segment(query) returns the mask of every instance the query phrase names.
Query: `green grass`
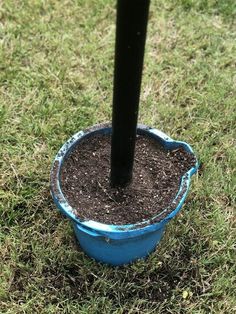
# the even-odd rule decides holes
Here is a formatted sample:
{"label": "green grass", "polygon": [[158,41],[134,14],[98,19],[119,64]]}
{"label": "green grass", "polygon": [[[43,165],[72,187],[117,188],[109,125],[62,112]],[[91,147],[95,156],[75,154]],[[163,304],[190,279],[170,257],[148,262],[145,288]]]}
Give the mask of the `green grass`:
{"label": "green grass", "polygon": [[219,1],[215,0],[153,0],[151,6],[140,113],[140,122],[159,128],[174,138],[190,142],[203,165],[201,172],[194,178],[188,199],[181,212],[168,227],[165,236],[157,250],[148,259],[120,268],[113,268],[98,264],[89,258],[76,246],[71,225],[56,210],[49,193],[49,178],[50,166],[54,156],[65,140],[79,130],[99,122],[110,120],[111,116],[115,6],[115,1],[101,0],[64,0],[60,1],[20,0],[4,0],[0,7],[0,114],[1,135],[0,140],[0,223],[0,313],[14,314],[23,313],[100,313],[153,313],[230,314],[236,313],[236,252],[235,248],[236,226],[235,210],[236,162],[236,75],[236,2],[232,0]]}

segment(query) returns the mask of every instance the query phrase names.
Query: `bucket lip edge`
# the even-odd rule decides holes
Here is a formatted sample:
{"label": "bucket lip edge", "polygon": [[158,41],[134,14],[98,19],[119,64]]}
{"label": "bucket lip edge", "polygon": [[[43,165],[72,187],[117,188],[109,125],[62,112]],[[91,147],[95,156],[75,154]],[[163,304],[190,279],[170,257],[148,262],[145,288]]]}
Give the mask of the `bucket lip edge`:
{"label": "bucket lip edge", "polygon": [[190,145],[186,142],[174,140],[164,133],[156,128],[147,126],[142,124],[138,124],[137,129],[141,133],[150,135],[154,138],[158,139],[165,146],[171,147],[173,144],[184,147],[188,151],[194,155],[196,162],[194,166],[192,167],[182,176],[179,190],[171,204],[174,202],[181,193],[183,189],[183,185],[185,185],[185,190],[172,211],[165,217],[158,222],[151,222],[164,213],[168,209],[165,209],[157,215],[147,220],[133,224],[120,225],[106,224],[91,220],[80,220],[75,214],[75,210],[68,203],[62,192],[59,179],[61,167],[64,160],[75,145],[83,138],[91,134],[99,133],[103,131],[111,132],[111,123],[102,123],[104,124],[99,124],[78,132],[69,138],[62,146],[56,155],[51,167],[50,176],[50,191],[55,204],[63,213],[75,223],[88,229],[95,230],[98,234],[115,233],[134,233],[143,229],[144,233],[147,229],[151,232],[161,228],[172,218],[176,215],[182,206],[188,193],[192,175],[197,172],[199,165],[196,157]]}

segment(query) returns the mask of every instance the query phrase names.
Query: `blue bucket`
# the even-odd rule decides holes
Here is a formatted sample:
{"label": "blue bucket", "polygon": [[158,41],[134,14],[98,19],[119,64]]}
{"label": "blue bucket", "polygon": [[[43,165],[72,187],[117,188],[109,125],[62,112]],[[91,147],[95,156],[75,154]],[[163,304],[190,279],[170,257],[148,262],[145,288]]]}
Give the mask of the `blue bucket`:
{"label": "blue bucket", "polygon": [[[181,208],[187,195],[189,189],[191,177],[198,169],[198,165],[197,160],[193,167],[187,171],[181,179],[179,190],[175,198],[171,207],[173,209],[171,212],[167,209],[163,209],[163,211],[150,220],[128,225],[109,225],[90,220],[86,221],[82,221],[75,215],[75,211],[69,204],[62,193],[60,181],[60,172],[64,161],[68,155],[79,143],[83,139],[98,134],[111,134],[111,125],[103,125],[101,126],[96,126],[87,130],[79,132],[70,138],[62,147],[57,154],[51,169],[51,192],[54,202],[61,212],[71,219],[75,232],[77,238],[83,250],[91,257],[98,261],[115,266],[126,264],[145,257],[154,250],[161,238],[164,232],[166,224],[176,215]],[[137,134],[149,136],[154,139],[163,146],[166,150],[174,150],[181,147],[187,151],[193,154],[192,148],[187,143],[173,140],[162,132],[154,128],[150,128],[143,125],[138,125]],[[160,217],[166,217],[161,220]]]}

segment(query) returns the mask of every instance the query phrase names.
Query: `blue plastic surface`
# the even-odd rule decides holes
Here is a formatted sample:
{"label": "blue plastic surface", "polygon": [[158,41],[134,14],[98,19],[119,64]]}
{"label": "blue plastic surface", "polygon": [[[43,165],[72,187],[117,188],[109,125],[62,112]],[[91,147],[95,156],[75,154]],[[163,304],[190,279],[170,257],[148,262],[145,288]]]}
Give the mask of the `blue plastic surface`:
{"label": "blue plastic surface", "polygon": [[[76,236],[83,250],[91,257],[101,262],[116,266],[129,263],[137,259],[145,257],[155,249],[163,234],[167,222],[175,216],[181,208],[188,193],[191,177],[197,170],[198,166],[197,160],[194,167],[188,170],[181,180],[180,187],[173,204],[175,204],[174,210],[158,223],[150,223],[150,221],[146,221],[131,225],[109,225],[90,220],[86,221],[82,221],[74,214],[74,210],[68,203],[61,190],[60,181],[60,170],[63,163],[67,156],[79,143],[82,138],[92,136],[98,133],[107,134],[111,133],[111,127],[108,125],[102,125],[77,133],[62,146],[55,159],[51,171],[51,193],[55,203],[62,213],[72,220]],[[137,133],[149,136],[155,139],[166,149],[170,150],[182,147],[187,151],[193,153],[192,149],[187,143],[179,141],[175,141],[162,132],[154,128],[150,128],[142,125],[138,125]],[[154,220],[167,211],[165,207],[162,212],[151,218]]]}

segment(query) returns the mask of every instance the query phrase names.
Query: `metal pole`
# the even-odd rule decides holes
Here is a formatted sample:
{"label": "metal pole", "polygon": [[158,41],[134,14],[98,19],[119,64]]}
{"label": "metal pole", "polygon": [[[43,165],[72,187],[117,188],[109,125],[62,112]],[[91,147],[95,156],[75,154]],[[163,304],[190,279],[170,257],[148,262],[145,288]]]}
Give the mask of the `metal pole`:
{"label": "metal pole", "polygon": [[150,0],[117,0],[116,42],[115,53],[114,87],[113,94],[112,134],[111,155],[111,176],[110,178],[112,186],[126,186],[132,179],[132,175],[134,155],[137,123],[140,92],[146,35]]}

